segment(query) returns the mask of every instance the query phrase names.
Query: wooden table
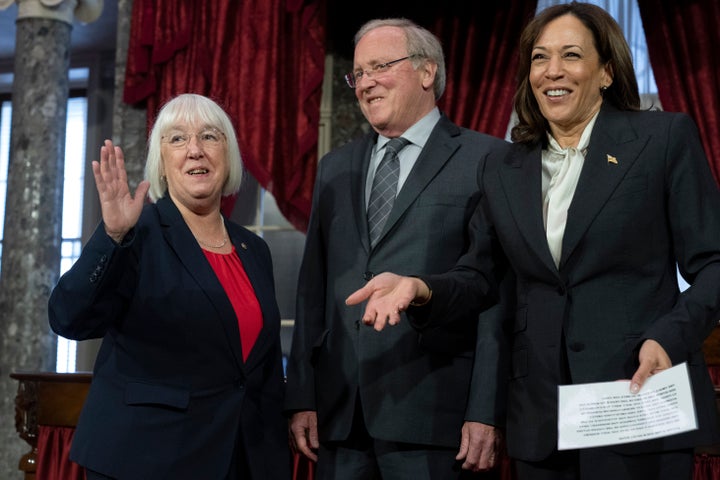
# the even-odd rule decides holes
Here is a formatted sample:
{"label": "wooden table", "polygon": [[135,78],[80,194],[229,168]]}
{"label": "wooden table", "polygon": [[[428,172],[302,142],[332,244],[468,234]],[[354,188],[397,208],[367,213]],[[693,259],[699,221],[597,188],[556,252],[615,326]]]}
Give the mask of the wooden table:
{"label": "wooden table", "polygon": [[19,436],[29,444],[31,448],[29,452],[22,456],[19,462],[19,469],[25,473],[25,480],[35,480],[35,474],[37,466],[38,425],[69,427],[75,427],[88,392],[92,376],[90,373],[13,372],[9,376],[19,382],[15,403],[15,425]]}

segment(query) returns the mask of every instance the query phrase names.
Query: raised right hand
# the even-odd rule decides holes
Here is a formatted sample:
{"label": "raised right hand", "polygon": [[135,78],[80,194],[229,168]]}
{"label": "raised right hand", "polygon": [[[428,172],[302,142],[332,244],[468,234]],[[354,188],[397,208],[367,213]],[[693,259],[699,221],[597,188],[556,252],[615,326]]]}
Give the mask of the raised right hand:
{"label": "raised right hand", "polygon": [[148,181],[144,180],[139,184],[133,197],[129,190],[123,152],[120,147],[114,146],[111,140],[106,140],[100,151],[100,161],[92,161],[92,167],[100,202],[103,221],[106,233],[116,242],[120,243],[129,230],[134,227],[141,213],[145,198],[150,186]]}

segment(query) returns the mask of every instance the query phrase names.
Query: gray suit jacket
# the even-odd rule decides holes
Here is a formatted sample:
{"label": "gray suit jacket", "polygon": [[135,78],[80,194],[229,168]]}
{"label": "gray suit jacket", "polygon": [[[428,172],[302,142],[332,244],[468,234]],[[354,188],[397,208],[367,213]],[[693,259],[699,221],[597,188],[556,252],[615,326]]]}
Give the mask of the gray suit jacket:
{"label": "gray suit jacket", "polygon": [[[674,364],[688,362],[700,430],[656,440],[618,446],[618,450],[629,452],[670,450],[718,441],[715,396],[700,347],[720,318],[720,192],[711,174],[696,129],[688,115],[662,112],[621,112],[605,104],[598,116],[574,197],[569,209],[559,268],[555,267],[548,247],[543,224],[541,198],[541,147],[514,146],[504,162],[487,165],[482,181],[483,201],[472,221],[474,248],[450,274],[424,278],[433,288],[433,303],[414,324],[421,329],[463,314],[493,283],[493,269],[508,261],[517,277],[517,309],[513,317],[512,363],[508,397],[507,439],[510,456],[528,460],[545,458],[557,445],[557,386],[563,382],[580,383],[629,379],[638,367],[637,352],[644,339],[654,339],[664,347]],[[692,287],[681,294],[678,289],[676,266]]]}
{"label": "gray suit jacket", "polygon": [[[377,139],[374,133],[327,154],[320,162],[298,288],[296,317],[291,356],[287,372],[286,411],[317,410],[321,441],[345,439],[350,430],[356,397],[360,395],[368,430],[373,437],[391,441],[458,447],[463,421],[468,420],[500,425],[504,419],[504,381],[506,376],[499,330],[476,335],[478,327],[499,325],[479,318],[477,309],[469,312],[457,321],[423,333],[413,330],[407,321],[380,333],[360,323],[364,305],[349,307],[344,304],[345,297],[363,285],[370,276],[387,270],[399,273],[439,273],[450,269],[468,247],[467,224],[478,201],[477,168],[484,161],[500,161],[509,144],[499,139],[458,127],[443,116],[436,126],[396,200],[382,236],[374,250],[370,249],[366,216],[365,182],[371,151]],[[486,315],[504,315],[499,308]]]}

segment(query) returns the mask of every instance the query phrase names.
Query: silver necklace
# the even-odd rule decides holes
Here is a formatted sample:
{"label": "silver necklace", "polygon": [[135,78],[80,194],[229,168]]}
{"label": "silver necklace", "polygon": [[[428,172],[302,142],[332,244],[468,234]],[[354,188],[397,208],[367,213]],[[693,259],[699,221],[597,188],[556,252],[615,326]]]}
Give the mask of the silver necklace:
{"label": "silver necklace", "polygon": [[227,244],[228,240],[228,239],[227,235],[225,235],[223,240],[220,244],[216,245],[209,244],[204,242],[199,239],[197,239],[198,243],[203,246],[209,248],[218,249],[223,247]]}
{"label": "silver necklace", "polygon": [[222,248],[223,247],[227,244],[228,240],[227,232],[224,227],[224,221],[221,215],[221,224],[223,227],[224,233],[224,237],[221,243],[217,244],[218,245],[210,244],[204,242],[198,238],[196,237],[197,242],[202,246],[209,248],[218,249]]}

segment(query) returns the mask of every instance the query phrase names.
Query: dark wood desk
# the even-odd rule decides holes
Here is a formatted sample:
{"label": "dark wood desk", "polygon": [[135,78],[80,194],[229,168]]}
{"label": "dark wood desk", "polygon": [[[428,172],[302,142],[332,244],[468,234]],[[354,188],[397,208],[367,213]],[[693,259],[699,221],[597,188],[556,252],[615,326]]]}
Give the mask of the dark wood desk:
{"label": "dark wood desk", "polygon": [[76,426],[81,410],[88,392],[92,376],[90,373],[13,372],[9,376],[19,382],[15,403],[15,427],[20,437],[30,445],[30,451],[21,457],[18,468],[25,473],[25,480],[35,480],[36,476],[38,448],[38,425],[70,427]]}

